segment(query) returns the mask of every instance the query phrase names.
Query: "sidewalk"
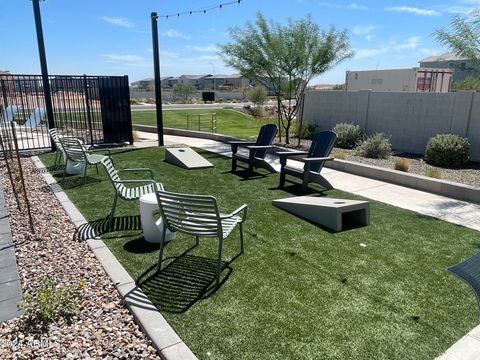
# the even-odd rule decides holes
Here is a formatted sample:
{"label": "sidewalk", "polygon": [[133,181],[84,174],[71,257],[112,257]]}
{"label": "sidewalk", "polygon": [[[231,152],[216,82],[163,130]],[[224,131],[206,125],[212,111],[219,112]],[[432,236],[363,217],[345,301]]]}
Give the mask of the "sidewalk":
{"label": "sidewalk", "polygon": [[[324,168],[321,174],[331,183],[334,188],[405,209],[411,210],[421,214],[431,216],[449,222],[480,231],[480,205],[453,199],[384,182],[330,169]],[[178,144],[184,144],[227,156],[231,156],[230,145],[211,140],[196,138],[165,135],[164,140],[166,146]],[[142,132],[138,132],[141,140],[134,145],[140,147],[157,146],[157,134]],[[278,172],[280,168],[278,157],[268,155],[267,160]]]}
{"label": "sidewalk", "polygon": [[21,314],[16,305],[22,302],[22,291],[16,261],[15,250],[12,238],[9,222],[9,215],[7,210],[2,186],[0,184],[0,323],[19,316]]}

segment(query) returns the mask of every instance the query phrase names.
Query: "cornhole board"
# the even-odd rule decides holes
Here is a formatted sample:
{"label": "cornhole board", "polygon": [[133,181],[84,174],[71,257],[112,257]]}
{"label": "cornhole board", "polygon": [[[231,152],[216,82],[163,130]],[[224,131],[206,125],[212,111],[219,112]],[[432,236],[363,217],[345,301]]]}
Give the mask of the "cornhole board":
{"label": "cornhole board", "polygon": [[356,224],[365,226],[369,224],[370,220],[369,201],[362,201],[306,196],[300,196],[298,197],[292,197],[283,199],[273,200],[272,204],[288,212],[310,221],[316,224],[321,225],[337,232],[342,230],[344,221],[355,222]]}
{"label": "cornhole board", "polygon": [[199,154],[192,149],[187,147],[180,147],[176,148],[166,148],[165,153],[165,161],[186,169],[193,169],[213,167],[213,164],[211,163]]}

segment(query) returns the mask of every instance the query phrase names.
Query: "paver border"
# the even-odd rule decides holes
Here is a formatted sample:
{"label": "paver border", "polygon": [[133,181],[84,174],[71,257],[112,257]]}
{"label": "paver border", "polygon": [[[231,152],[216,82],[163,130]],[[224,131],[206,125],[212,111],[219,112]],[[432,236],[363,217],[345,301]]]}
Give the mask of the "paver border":
{"label": "paver border", "polygon": [[[130,312],[134,315],[136,322],[151,341],[162,359],[169,360],[193,360],[198,359],[177,334],[143,292],[105,244],[101,238],[90,238],[85,241],[113,283]],[[70,200],[64,191],[55,191],[54,194],[61,205],[77,228],[88,223],[84,217]],[[56,184],[57,182],[50,173],[45,172],[41,172],[44,179],[48,185]],[[31,158],[38,169],[44,169],[45,166],[37,155]]]}

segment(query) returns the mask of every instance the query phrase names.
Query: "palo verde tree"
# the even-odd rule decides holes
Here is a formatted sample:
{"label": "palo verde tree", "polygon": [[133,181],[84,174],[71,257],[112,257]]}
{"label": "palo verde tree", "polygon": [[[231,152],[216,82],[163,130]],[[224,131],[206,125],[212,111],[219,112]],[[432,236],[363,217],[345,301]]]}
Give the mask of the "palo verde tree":
{"label": "palo verde tree", "polygon": [[446,28],[437,29],[434,33],[435,38],[441,43],[449,48],[455,53],[468,59],[477,70],[480,69],[480,9],[476,9],[471,12],[469,17],[453,16],[450,22],[451,29],[444,29]]}
{"label": "palo verde tree", "polygon": [[[226,64],[238,70],[242,75],[259,83],[274,91],[277,98],[279,130],[285,129],[285,142],[289,143],[291,125],[298,112],[303,106],[303,96],[307,85],[313,78],[327,71],[343,60],[352,56],[348,36],[346,30],[338,31],[333,25],[326,31],[320,29],[310,17],[296,21],[291,20],[285,25],[269,22],[258,12],[255,24],[248,21],[244,29],[235,27],[228,30],[234,42],[220,46],[221,54]],[[300,118],[298,126],[302,126]]]}

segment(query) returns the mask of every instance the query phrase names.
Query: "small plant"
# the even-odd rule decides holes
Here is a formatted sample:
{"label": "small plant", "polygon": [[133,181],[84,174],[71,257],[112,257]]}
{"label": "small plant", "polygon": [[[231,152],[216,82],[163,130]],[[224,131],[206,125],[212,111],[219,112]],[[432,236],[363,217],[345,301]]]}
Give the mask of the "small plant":
{"label": "small plant", "polygon": [[381,133],[375,133],[364,140],[361,144],[356,147],[355,151],[356,155],[357,155],[369,158],[389,158],[391,151],[391,144],[389,138],[385,134]]}
{"label": "small plant", "polygon": [[410,161],[406,159],[400,159],[395,162],[394,169],[397,170],[401,171],[408,172],[410,165]]}
{"label": "small plant", "polygon": [[451,168],[457,168],[462,166],[469,161],[470,149],[470,144],[467,138],[465,138],[452,134],[440,134],[430,138],[427,144],[425,155],[425,160],[429,163],[436,166]]}
{"label": "small plant", "polygon": [[27,323],[45,325],[58,319],[73,314],[79,308],[85,286],[85,282],[81,281],[76,285],[56,286],[50,277],[46,276],[42,279],[36,294],[32,295],[28,293],[24,294],[24,303],[18,307],[24,310]]}
{"label": "small plant", "polygon": [[347,149],[351,149],[358,145],[362,139],[363,135],[361,130],[359,126],[352,123],[338,123],[333,129],[337,136],[336,146]]}
{"label": "small plant", "polygon": [[316,129],[316,126],[314,125],[304,123],[300,126],[296,123],[293,131],[296,137],[302,139],[311,140]]}
{"label": "small plant", "polygon": [[430,168],[425,171],[425,176],[426,176],[438,179],[442,179],[442,174],[440,170]]}
{"label": "small plant", "polygon": [[332,155],[335,159],[345,160],[347,156],[344,152],[333,152]]}

